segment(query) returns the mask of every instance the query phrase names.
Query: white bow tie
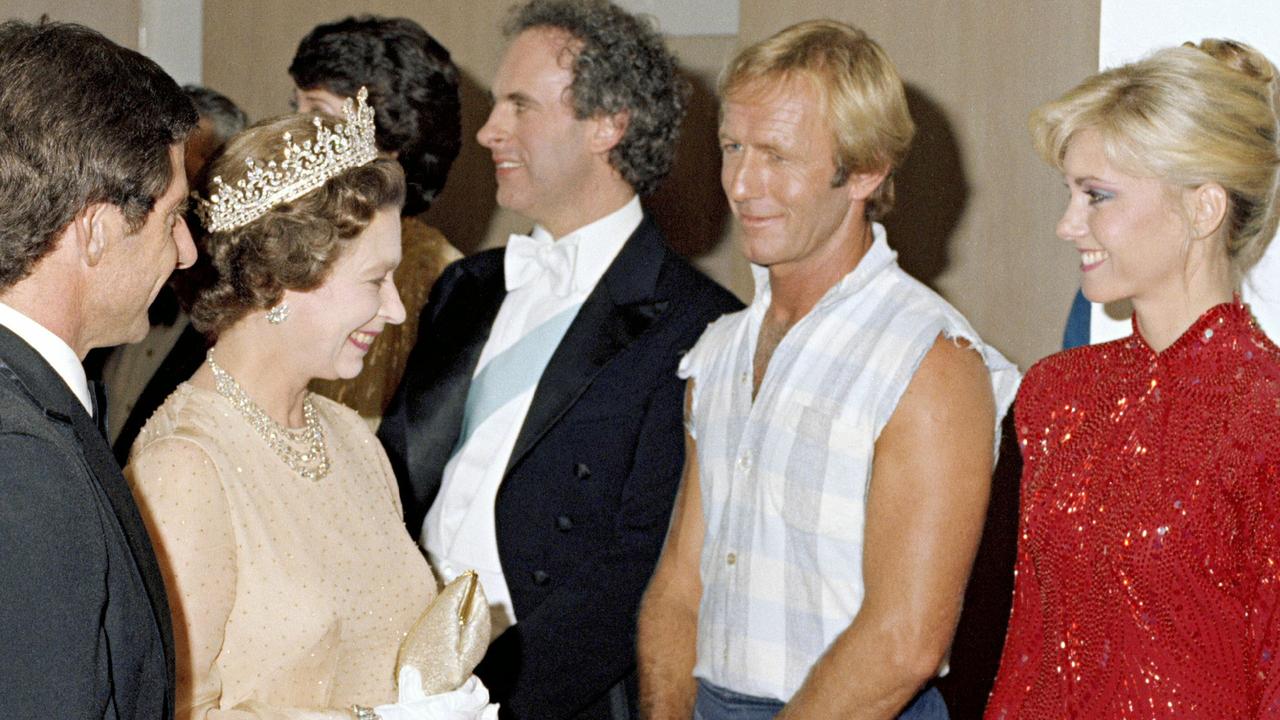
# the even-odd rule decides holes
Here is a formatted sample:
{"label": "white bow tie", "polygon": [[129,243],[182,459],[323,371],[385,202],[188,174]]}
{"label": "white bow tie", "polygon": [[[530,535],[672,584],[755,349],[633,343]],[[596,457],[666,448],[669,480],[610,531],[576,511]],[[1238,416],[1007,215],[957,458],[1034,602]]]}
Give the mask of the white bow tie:
{"label": "white bow tie", "polygon": [[504,258],[504,273],[507,291],[512,291],[532,281],[544,272],[548,274],[553,293],[558,297],[567,297],[571,291],[576,258],[577,243],[554,242],[546,239],[539,240],[525,235],[513,234],[509,237]]}

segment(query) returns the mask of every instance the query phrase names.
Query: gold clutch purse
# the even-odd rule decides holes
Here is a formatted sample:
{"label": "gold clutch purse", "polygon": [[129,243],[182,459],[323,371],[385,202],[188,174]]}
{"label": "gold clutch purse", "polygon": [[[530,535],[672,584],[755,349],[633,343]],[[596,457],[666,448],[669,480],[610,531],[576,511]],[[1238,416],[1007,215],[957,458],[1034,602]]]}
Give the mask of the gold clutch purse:
{"label": "gold clutch purse", "polygon": [[486,596],[474,571],[468,571],[444,586],[409,632],[400,647],[397,665],[397,678],[400,668],[411,665],[418,669],[422,678],[423,693],[430,695],[456,690],[469,678],[487,650],[491,634],[491,618]]}

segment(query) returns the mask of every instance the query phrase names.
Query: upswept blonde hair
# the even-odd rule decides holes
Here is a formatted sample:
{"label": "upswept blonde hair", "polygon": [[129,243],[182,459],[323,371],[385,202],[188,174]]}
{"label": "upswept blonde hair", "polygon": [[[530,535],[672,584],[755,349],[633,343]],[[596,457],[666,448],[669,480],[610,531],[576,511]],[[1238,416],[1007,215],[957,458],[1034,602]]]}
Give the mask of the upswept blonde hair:
{"label": "upswept blonde hair", "polygon": [[1084,130],[1099,132],[1107,158],[1129,175],[1158,177],[1175,186],[1193,188],[1213,181],[1228,192],[1229,206],[1224,224],[1226,249],[1236,283],[1261,258],[1276,231],[1280,151],[1277,147],[1277,69],[1263,54],[1243,43],[1225,39],[1209,39],[1160,50],[1145,59],[1092,75],[1063,96],[1035,110],[1029,121],[1035,149],[1047,163],[1061,170],[1071,139]]}
{"label": "upswept blonde hair", "polygon": [[808,79],[817,93],[834,135],[836,148],[834,186],[844,185],[850,175],[888,168],[888,176],[868,200],[866,214],[871,221],[881,219],[894,205],[893,171],[900,166],[909,149],[916,129],[907,105],[903,84],[892,62],[880,46],[864,32],[843,23],[829,20],[814,20],[793,25],[739,53],[721,75],[717,88],[721,100],[759,81],[782,82],[797,77]]}

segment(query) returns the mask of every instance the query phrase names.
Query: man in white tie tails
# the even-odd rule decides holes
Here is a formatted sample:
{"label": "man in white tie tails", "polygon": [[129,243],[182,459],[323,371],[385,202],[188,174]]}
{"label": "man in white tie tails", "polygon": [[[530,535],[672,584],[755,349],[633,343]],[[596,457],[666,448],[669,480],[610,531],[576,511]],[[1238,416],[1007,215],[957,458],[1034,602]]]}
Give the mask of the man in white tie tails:
{"label": "man in white tie tails", "polygon": [[531,719],[635,717],[635,620],[638,602],[660,552],[683,462],[682,383],[676,375],[677,362],[711,320],[741,304],[673,253],[639,202],[668,172],[685,103],[674,59],[654,29],[607,2],[535,1],[516,9],[506,30],[511,40],[493,83],[494,109],[477,137],[495,160],[499,204],[535,222],[531,237],[513,236],[506,248],[479,254],[451,266],[436,284],[422,317],[419,339],[402,382],[379,431],[401,483],[407,523],[445,580],[471,568],[479,573],[501,631],[477,671],[506,716]]}

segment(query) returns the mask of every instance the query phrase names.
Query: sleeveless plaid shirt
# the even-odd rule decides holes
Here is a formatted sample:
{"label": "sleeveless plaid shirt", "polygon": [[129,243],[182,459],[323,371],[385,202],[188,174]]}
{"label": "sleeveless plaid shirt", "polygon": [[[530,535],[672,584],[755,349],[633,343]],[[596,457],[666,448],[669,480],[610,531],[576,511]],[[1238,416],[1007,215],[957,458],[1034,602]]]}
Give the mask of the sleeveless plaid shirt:
{"label": "sleeveless plaid shirt", "polygon": [[940,296],[902,271],[880,225],[876,224],[873,245],[854,270],[828,291],[810,312],[792,327],[774,352],[754,403],[751,398],[753,359],[760,324],[771,298],[767,270],[753,266],[757,290],[751,307],[715,321],[681,363],[680,376],[695,380],[689,429],[697,441],[701,495],[706,531],[699,567],[703,586],[697,633],[696,677],[743,694],[789,700],[831,641],[851,624],[863,601],[862,548],[866,501],[876,439],[890,418],[918,366],[939,335],[967,340],[988,366],[996,403],[996,449],[999,445],[1000,420],[1011,403],[1020,379],[1019,371],[995,349],[985,345],[965,319]]}

